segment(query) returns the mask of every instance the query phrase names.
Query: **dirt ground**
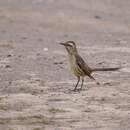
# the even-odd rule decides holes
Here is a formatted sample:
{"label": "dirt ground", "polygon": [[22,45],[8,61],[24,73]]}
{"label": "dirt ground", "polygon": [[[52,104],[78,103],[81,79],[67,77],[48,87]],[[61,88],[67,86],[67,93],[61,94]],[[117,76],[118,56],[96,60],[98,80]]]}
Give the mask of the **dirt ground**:
{"label": "dirt ground", "polygon": [[[0,130],[130,130],[130,0],[71,0],[67,1],[63,0],[0,0]],[[95,67],[113,67],[120,66],[123,68],[115,72],[97,72],[92,75],[102,84],[99,86],[93,81],[86,77],[85,84],[83,90],[79,92],[69,91],[73,89],[77,79],[72,74],[69,69],[66,52],[64,48],[57,43],[68,40],[74,40],[77,44],[79,52],[90,66]]]}

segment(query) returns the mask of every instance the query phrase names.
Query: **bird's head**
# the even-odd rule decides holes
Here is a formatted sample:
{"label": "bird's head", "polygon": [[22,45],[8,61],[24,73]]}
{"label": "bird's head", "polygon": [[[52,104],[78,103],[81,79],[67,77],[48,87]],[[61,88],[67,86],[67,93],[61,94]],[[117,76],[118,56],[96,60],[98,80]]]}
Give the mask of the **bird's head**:
{"label": "bird's head", "polygon": [[77,50],[76,45],[74,41],[66,41],[68,42],[59,43],[64,46],[65,46],[66,49],[68,53],[72,55],[77,53]]}

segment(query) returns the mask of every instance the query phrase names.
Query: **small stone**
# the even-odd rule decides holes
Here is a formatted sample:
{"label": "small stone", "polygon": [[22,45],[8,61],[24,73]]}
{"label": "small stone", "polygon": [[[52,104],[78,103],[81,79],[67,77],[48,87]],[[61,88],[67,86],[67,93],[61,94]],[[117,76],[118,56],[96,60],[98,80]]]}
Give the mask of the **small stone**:
{"label": "small stone", "polygon": [[105,63],[104,60],[103,62],[99,62],[98,64],[100,65]]}
{"label": "small stone", "polygon": [[101,101],[105,101],[105,98],[103,97],[102,96]]}
{"label": "small stone", "polygon": [[12,83],[12,81],[9,81],[9,85],[13,84]]}
{"label": "small stone", "polygon": [[93,111],[89,108],[84,111],[85,112],[91,112]]}
{"label": "small stone", "polygon": [[11,66],[10,65],[6,65],[5,68],[11,68]]}
{"label": "small stone", "polygon": [[25,40],[28,38],[24,36],[23,35],[22,39]]}
{"label": "small stone", "polygon": [[100,85],[99,81],[98,83],[97,81],[97,85]]}
{"label": "small stone", "polygon": [[18,55],[19,58],[23,57],[21,56],[23,55]]}
{"label": "small stone", "polygon": [[115,92],[114,94],[113,92],[112,96],[116,96]]}
{"label": "small stone", "polygon": [[63,64],[62,60],[61,62],[54,62],[55,65],[62,64]]}
{"label": "small stone", "polygon": [[42,50],[47,51],[48,51],[48,48],[45,48]]}
{"label": "small stone", "polygon": [[59,62],[59,64],[63,64],[63,62]]}
{"label": "small stone", "polygon": [[12,57],[12,55],[10,54],[8,54],[7,57]]}
{"label": "small stone", "polygon": [[101,19],[101,17],[97,15],[95,15],[94,18],[99,19]]}
{"label": "small stone", "polygon": [[35,54],[38,56],[40,56],[40,53]]}
{"label": "small stone", "polygon": [[54,62],[55,65],[59,64],[57,63],[59,62]]}
{"label": "small stone", "polygon": [[112,86],[112,84],[108,82],[107,82],[103,84],[106,85]]}

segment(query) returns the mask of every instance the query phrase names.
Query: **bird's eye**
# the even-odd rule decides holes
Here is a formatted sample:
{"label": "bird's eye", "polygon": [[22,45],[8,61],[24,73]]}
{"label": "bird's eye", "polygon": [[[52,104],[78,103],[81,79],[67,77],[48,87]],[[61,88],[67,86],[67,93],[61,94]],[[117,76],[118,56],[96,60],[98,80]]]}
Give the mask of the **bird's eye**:
{"label": "bird's eye", "polygon": [[72,47],[72,45],[68,44],[69,47]]}

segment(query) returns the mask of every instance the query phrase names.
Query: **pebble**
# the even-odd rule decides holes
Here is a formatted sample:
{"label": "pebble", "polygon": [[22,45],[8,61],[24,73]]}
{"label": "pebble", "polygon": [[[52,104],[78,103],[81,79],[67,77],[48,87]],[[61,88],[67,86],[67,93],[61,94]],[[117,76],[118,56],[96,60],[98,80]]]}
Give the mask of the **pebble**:
{"label": "pebble", "polygon": [[5,68],[11,68],[11,66],[10,65],[6,65]]}
{"label": "pebble", "polygon": [[101,17],[97,15],[95,15],[94,18],[99,19],[101,19]]}
{"label": "pebble", "polygon": [[12,57],[12,55],[10,54],[8,54],[7,57]]}
{"label": "pebble", "polygon": [[55,65],[59,64],[63,64],[63,62],[54,62]]}
{"label": "pebble", "polygon": [[48,48],[45,48],[42,50],[47,51],[48,51]]}
{"label": "pebble", "polygon": [[103,84],[106,85],[112,86],[112,84],[108,82],[107,82]]}

